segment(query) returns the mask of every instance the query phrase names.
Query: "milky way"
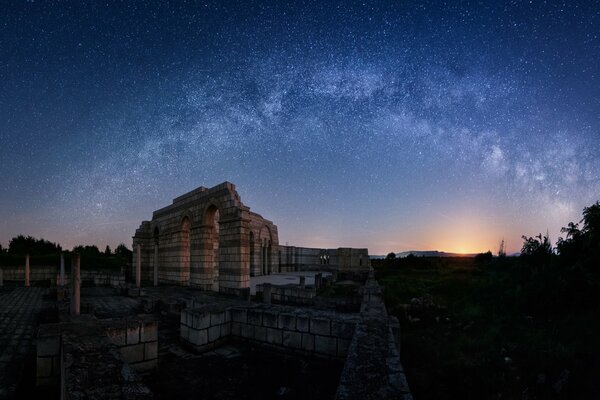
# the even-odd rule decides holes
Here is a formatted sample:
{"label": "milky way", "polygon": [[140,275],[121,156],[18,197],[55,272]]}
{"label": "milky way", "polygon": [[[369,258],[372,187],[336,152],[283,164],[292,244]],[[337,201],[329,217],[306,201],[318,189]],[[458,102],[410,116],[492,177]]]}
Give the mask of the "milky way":
{"label": "milky way", "polygon": [[0,173],[0,244],[20,233],[41,236],[69,247],[81,243],[106,244],[128,243],[140,221],[184,192],[228,180],[235,183],[244,202],[279,226],[280,242],[308,246],[369,246],[371,253],[416,249],[459,251],[495,250],[504,237],[511,252],[520,249],[520,235],[549,231],[554,240],[567,222],[580,219],[582,208],[600,199],[600,9],[595,3],[496,2],[490,5],[425,3],[243,2],[235,6],[226,2],[128,2],[119,5],[14,1],[0,15],[0,138],[2,146]]}

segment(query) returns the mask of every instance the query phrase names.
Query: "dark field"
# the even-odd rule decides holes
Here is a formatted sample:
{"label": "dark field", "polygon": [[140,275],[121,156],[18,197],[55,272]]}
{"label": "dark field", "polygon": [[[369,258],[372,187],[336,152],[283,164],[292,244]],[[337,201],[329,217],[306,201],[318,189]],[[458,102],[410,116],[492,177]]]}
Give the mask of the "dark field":
{"label": "dark field", "polygon": [[539,271],[528,268],[516,257],[496,259],[482,263],[470,258],[411,258],[373,261],[378,280],[385,288],[385,298],[389,313],[399,317],[401,324],[401,358],[415,399],[581,399],[600,398],[600,384],[596,381],[600,373],[600,321],[598,283],[588,276],[551,270]]}

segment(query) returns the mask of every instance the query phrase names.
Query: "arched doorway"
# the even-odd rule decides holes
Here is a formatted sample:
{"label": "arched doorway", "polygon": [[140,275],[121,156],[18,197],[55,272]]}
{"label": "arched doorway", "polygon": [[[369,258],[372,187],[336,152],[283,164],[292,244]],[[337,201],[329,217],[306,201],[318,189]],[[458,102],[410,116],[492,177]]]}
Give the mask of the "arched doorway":
{"label": "arched doorway", "polygon": [[191,247],[190,242],[191,220],[187,216],[182,219],[181,228],[181,240],[180,263],[180,280],[181,284],[185,286],[189,285],[190,273],[190,269]]}
{"label": "arched doorway", "polygon": [[261,242],[260,269],[262,275],[269,275],[272,271],[271,267],[272,265],[272,239],[270,230],[266,225],[260,231],[259,241]]}

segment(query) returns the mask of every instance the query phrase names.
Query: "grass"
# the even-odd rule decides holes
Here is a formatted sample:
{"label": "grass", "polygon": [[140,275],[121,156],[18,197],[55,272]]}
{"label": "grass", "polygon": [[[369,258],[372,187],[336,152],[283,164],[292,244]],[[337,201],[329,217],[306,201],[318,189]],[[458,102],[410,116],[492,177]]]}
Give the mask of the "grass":
{"label": "grass", "polygon": [[[378,280],[385,288],[385,300],[389,312],[401,320],[401,357],[415,399],[473,399],[524,398],[531,399],[562,398],[600,398],[600,391],[594,382],[600,371],[600,327],[597,301],[570,303],[568,298],[556,299],[556,297],[579,297],[569,286],[566,292],[554,291],[557,279],[522,280],[517,259],[498,260],[483,266],[468,258],[415,258],[399,260],[394,263],[377,260],[373,262]],[[421,308],[410,305],[411,299],[430,296],[435,306]]]}

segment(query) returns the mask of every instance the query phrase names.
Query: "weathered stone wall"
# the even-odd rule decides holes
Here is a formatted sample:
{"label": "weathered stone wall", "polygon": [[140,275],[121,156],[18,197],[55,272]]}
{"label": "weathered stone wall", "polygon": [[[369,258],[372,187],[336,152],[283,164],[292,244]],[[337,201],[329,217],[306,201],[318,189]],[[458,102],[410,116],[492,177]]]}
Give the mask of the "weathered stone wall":
{"label": "weathered stone wall", "polygon": [[[84,283],[92,282],[96,286],[103,286],[120,287],[125,286],[125,277],[123,273],[103,270],[90,270],[86,269],[81,271],[81,278]],[[60,270],[59,266],[34,266],[30,268],[30,282],[49,282],[55,286],[59,278]],[[25,266],[2,266],[4,281],[19,282],[24,282],[25,276]],[[65,284],[69,284],[71,279],[71,274],[65,271]],[[70,271],[70,266],[65,270]]]}
{"label": "weathered stone wall", "polygon": [[371,266],[368,249],[347,248],[327,249],[311,248],[291,246],[279,246],[282,271],[322,270],[328,270],[344,272],[359,272],[368,271]]}
{"label": "weathered stone wall", "polygon": [[129,318],[124,320],[103,320],[103,324],[107,325],[106,332],[112,343],[118,346],[122,357],[136,372],[146,372],[155,368],[158,362],[158,323],[152,319],[144,318]]}
{"label": "weathered stone wall", "polygon": [[[313,305],[313,300],[316,296],[316,288],[313,286],[302,288],[294,284],[282,286],[271,286],[271,300],[275,303],[307,305]],[[256,292],[263,294],[263,284],[256,285]]]}
{"label": "weathered stone wall", "polygon": [[301,309],[272,305],[250,305],[221,308],[209,307],[182,311],[181,317],[181,340],[201,352],[220,345],[223,341],[233,337],[269,346],[295,350],[300,352],[332,357],[345,357],[358,319],[355,315],[340,314],[310,309]]}

